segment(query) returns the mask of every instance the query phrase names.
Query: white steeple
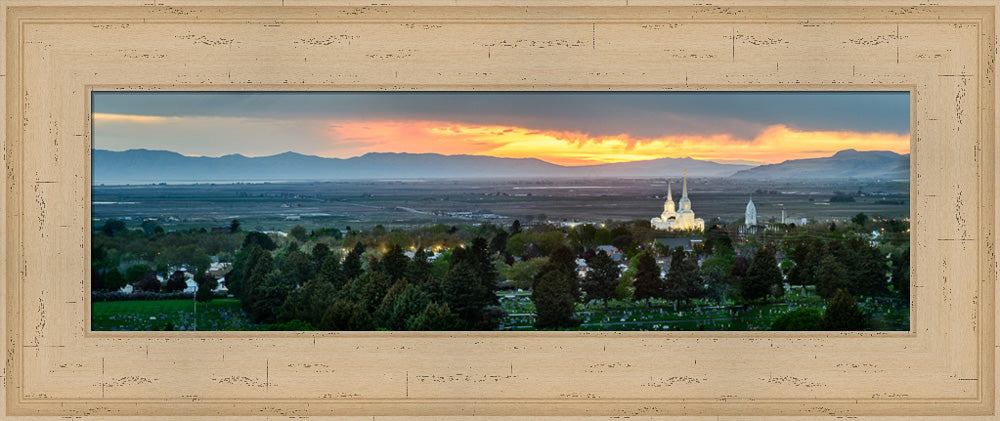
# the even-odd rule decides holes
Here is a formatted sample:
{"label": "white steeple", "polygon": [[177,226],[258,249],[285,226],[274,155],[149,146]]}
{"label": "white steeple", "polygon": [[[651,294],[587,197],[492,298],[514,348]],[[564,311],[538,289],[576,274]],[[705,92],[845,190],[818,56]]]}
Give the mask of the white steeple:
{"label": "white steeple", "polygon": [[755,206],[752,200],[752,195],[746,207],[745,218],[745,225],[749,227],[749,226],[753,226],[757,225],[757,211]]}
{"label": "white steeple", "polygon": [[665,219],[673,215],[676,211],[675,204],[672,197],[672,193],[671,184],[668,179],[668,195],[666,200],[664,203],[664,207],[663,218]]}
{"label": "white steeple", "polygon": [[686,170],[685,168],[684,173],[682,196],[679,203],[680,212],[684,212],[691,211],[691,203],[689,199],[687,193],[686,174]]}

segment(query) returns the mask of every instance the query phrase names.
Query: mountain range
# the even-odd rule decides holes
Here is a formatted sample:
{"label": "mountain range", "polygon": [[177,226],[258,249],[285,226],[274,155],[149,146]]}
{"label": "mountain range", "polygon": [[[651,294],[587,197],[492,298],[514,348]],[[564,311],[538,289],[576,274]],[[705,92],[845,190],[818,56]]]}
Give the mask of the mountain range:
{"label": "mountain range", "polygon": [[777,164],[763,165],[739,171],[733,177],[752,179],[851,179],[872,179],[905,180],[909,178],[909,154],[900,154],[889,151],[858,151],[853,149],[841,150],[830,157],[790,160]]}
{"label": "mountain range", "polygon": [[831,157],[788,161],[779,164],[758,166],[727,164],[689,158],[665,158],[641,161],[583,166],[563,166],[532,158],[501,158],[488,156],[396,153],[372,153],[350,158],[327,158],[290,152],[269,156],[251,157],[235,154],[218,157],[188,156],[169,151],[138,149],[115,151],[93,150],[93,180],[95,184],[173,182],[299,181],[307,180],[465,178],[644,177],[680,177],[685,169],[691,177],[796,178],[870,178],[908,176],[908,156],[882,151],[869,152],[841,151]]}

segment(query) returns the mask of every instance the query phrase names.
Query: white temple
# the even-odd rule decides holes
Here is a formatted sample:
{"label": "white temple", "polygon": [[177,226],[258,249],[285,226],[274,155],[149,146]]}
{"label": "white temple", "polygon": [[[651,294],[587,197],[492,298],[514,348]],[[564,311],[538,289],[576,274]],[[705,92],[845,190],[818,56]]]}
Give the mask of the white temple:
{"label": "white temple", "polygon": [[686,178],[686,169],[684,173],[682,197],[679,201],[679,209],[676,209],[673,201],[671,188],[668,180],[668,195],[664,205],[664,209],[660,216],[651,219],[652,226],[657,229],[674,230],[704,230],[704,220],[700,218],[695,218],[695,214],[691,208],[691,203],[687,195]]}
{"label": "white temple", "polygon": [[757,226],[757,211],[751,197],[747,205],[745,213],[745,225],[748,227]]}

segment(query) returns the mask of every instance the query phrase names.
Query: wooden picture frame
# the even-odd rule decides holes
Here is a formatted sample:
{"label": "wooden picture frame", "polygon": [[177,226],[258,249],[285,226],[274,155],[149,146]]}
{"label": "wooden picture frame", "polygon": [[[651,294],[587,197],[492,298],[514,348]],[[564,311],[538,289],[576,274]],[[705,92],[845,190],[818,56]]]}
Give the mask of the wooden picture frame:
{"label": "wooden picture frame", "polygon": [[[992,419],[996,411],[996,111],[997,2],[970,0],[938,5],[908,0],[871,3],[743,0],[717,4],[633,0],[570,2],[525,1],[364,3],[279,0],[227,1],[12,0],[1,2],[5,44],[5,191],[0,200],[3,216],[2,311],[5,357],[0,412],[9,417],[42,416],[365,416],[627,416],[958,416],[964,419]],[[912,312],[910,332],[93,332],[89,330],[90,130],[89,92],[96,89],[165,90],[906,90],[911,94]]]}

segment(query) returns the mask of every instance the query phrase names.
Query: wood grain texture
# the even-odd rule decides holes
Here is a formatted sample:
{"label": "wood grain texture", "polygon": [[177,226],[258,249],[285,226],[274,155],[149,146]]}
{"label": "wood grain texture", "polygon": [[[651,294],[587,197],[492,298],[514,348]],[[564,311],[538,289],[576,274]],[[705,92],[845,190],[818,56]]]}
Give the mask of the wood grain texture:
{"label": "wood grain texture", "polygon": [[[0,412],[9,416],[80,416],[115,419],[120,415],[217,419],[221,416],[321,417],[346,416],[386,419],[418,415],[464,417],[552,416],[561,417],[667,416],[678,419],[740,419],[787,415],[806,420],[855,415],[872,420],[891,415],[922,415],[939,419],[992,419],[996,409],[996,224],[996,71],[997,2],[980,0],[932,6],[911,1],[830,3],[738,1],[712,3],[639,1],[544,2],[540,1],[431,2],[201,1],[1,1],[5,48],[0,66],[5,84],[3,156],[6,182],[0,205],[4,217],[0,323],[5,333]],[[90,133],[89,91],[118,90],[905,90],[911,92],[912,315],[910,332],[799,333],[765,332],[319,332],[89,332]]]}

